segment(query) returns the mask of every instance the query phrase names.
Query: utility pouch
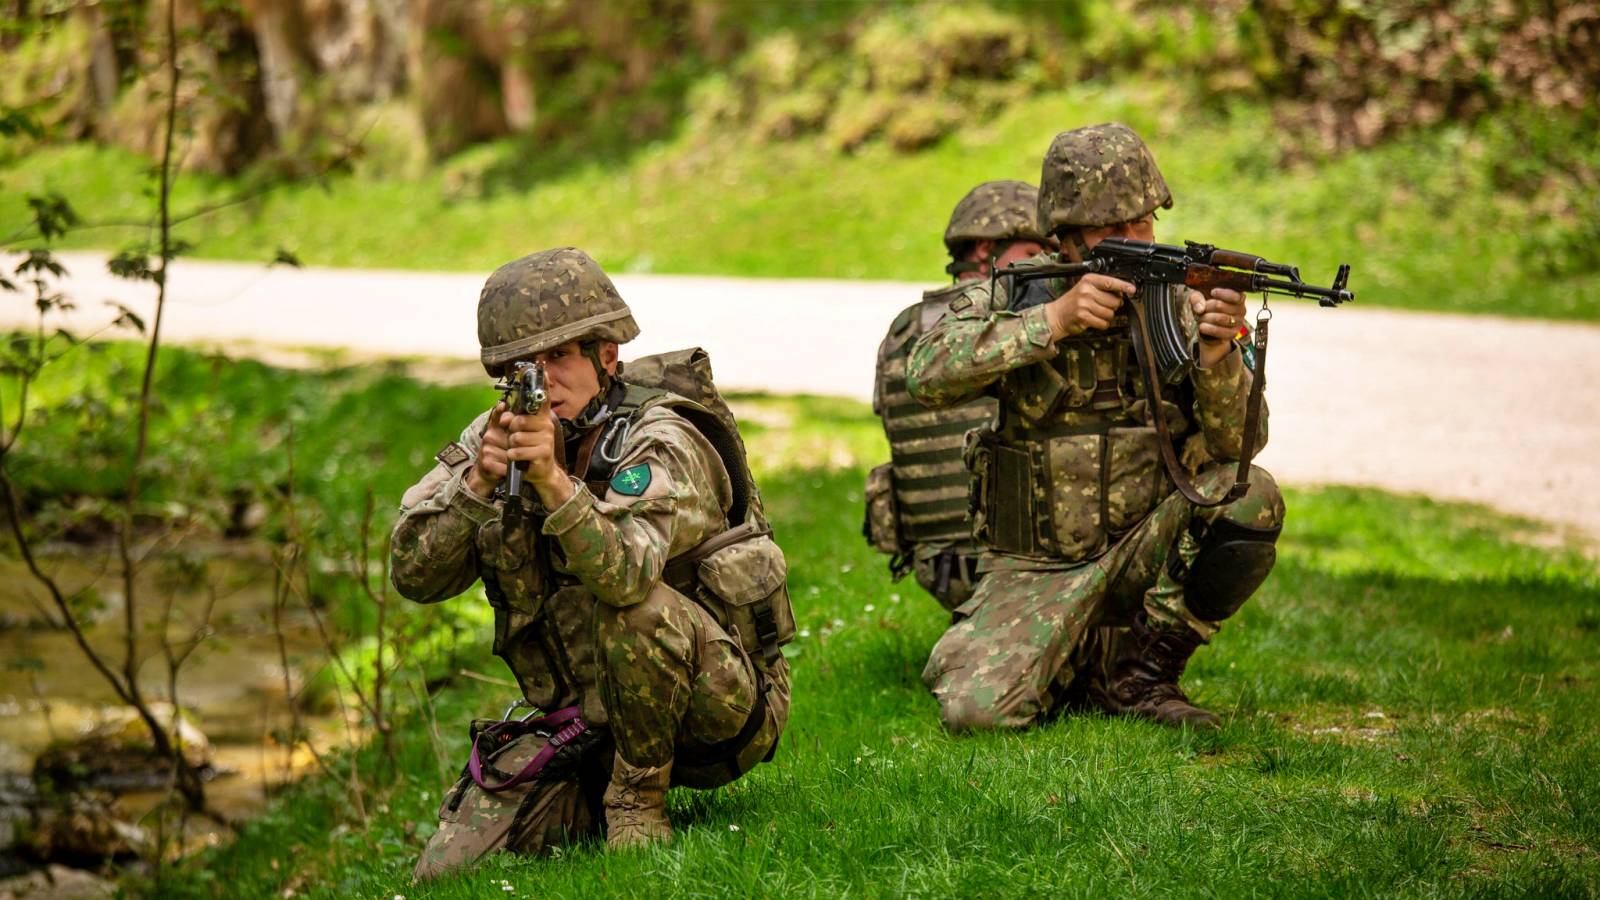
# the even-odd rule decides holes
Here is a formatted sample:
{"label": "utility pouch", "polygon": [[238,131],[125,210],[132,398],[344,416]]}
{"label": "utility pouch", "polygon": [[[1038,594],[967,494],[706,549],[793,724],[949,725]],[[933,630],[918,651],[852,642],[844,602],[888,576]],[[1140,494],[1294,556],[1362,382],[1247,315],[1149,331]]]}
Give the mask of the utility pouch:
{"label": "utility pouch", "polygon": [[787,568],[784,555],[767,530],[747,524],[722,533],[680,557],[669,562],[665,578],[675,589],[701,602],[747,653],[771,664],[781,656],[780,647],[792,640],[796,627],[786,582]]}
{"label": "utility pouch", "polygon": [[1039,512],[1036,495],[1033,453],[1026,444],[1020,447],[1004,444],[994,432],[981,430],[971,436],[967,450],[967,460],[974,474],[975,533],[980,540],[1001,551],[1037,556],[1045,550],[1039,534]]}
{"label": "utility pouch", "polygon": [[770,664],[780,656],[779,647],[793,639],[795,624],[786,582],[787,568],[782,551],[768,534],[759,535],[720,549],[701,560],[698,568],[700,580],[710,595],[720,600],[724,608],[726,625],[730,633],[737,638],[747,653],[760,655]]}
{"label": "utility pouch", "polygon": [[899,511],[894,492],[893,463],[884,463],[869,471],[865,486],[865,516],[863,524],[863,534],[872,548],[882,553],[893,555],[903,554],[907,548],[902,544]]}
{"label": "utility pouch", "polygon": [[1033,423],[1042,421],[1053,412],[1068,394],[1071,386],[1067,379],[1055,368],[1050,360],[1023,367],[1007,374],[1004,379],[1002,393],[1011,407]]}

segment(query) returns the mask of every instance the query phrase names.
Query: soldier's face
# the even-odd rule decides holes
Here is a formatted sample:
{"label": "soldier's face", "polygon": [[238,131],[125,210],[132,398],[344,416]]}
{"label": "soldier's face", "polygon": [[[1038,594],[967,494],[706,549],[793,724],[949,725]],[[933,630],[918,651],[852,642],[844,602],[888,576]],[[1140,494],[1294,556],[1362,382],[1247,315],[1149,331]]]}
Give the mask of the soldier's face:
{"label": "soldier's face", "polygon": [[[580,413],[599,392],[599,378],[590,360],[583,352],[579,342],[573,341],[536,355],[535,360],[544,363],[551,408],[559,418],[570,419]],[[599,349],[601,361],[607,372],[615,373],[618,352],[617,344],[609,342],[601,342]]]}
{"label": "soldier's face", "polygon": [[1032,241],[1015,241],[1002,254],[993,261],[992,265],[997,268],[1001,268],[1011,264],[1032,258],[1045,250],[1044,244]]}

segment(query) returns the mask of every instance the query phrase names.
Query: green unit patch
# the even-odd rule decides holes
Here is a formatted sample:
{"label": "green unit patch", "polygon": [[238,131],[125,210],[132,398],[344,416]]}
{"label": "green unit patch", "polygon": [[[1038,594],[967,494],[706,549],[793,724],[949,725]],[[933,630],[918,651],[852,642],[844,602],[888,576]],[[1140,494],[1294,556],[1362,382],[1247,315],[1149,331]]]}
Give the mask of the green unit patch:
{"label": "green unit patch", "polygon": [[651,474],[649,465],[645,462],[617,472],[610,481],[610,488],[620,494],[630,496],[639,496],[643,494],[651,482]]}

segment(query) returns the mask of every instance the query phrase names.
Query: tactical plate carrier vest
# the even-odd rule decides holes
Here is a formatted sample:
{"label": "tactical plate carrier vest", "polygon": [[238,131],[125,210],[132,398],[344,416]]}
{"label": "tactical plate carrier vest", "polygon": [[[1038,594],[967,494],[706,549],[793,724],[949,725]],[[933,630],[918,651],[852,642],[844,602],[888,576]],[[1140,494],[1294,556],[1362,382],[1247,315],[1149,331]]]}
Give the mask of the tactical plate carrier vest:
{"label": "tactical plate carrier vest", "polygon": [[948,549],[961,556],[975,556],[980,548],[973,539],[967,501],[969,476],[961,459],[966,432],[992,424],[997,404],[988,398],[937,411],[923,406],[909,395],[906,385],[906,361],[916,340],[948,314],[950,302],[971,283],[962,282],[925,292],[922,300],[899,313],[879,349],[873,408],[882,420],[891,448],[891,462],[874,468],[868,479],[866,535],[876,549],[892,555],[891,570],[902,575],[918,545]]}
{"label": "tactical plate carrier vest", "polygon": [[[971,510],[976,534],[993,549],[1009,554],[1074,563],[1095,558],[1141,521],[1175,488],[1162,465],[1146,393],[1124,323],[1108,331],[1090,331],[1061,341],[1054,357],[1008,372],[997,385],[1001,406],[996,428],[975,433],[966,450],[966,462],[972,474]],[[1187,381],[1167,393],[1179,401],[1161,404],[1172,434],[1178,439],[1192,432],[1192,387]],[[1048,296],[1059,295],[1065,284],[1052,284]],[[1180,302],[1181,293],[1169,292],[1169,302]]]}

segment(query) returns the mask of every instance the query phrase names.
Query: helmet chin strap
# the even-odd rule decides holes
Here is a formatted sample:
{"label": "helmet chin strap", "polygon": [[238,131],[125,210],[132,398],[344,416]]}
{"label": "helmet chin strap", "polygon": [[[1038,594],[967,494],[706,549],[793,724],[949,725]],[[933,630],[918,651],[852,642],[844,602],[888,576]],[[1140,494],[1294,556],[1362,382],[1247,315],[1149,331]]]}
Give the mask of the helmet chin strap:
{"label": "helmet chin strap", "polygon": [[596,372],[599,389],[596,394],[576,416],[566,424],[578,430],[586,430],[602,423],[608,418],[620,400],[620,395],[625,389],[621,381],[608,372],[599,354],[599,343],[595,341],[585,341],[580,344],[580,349],[584,356],[589,359]]}
{"label": "helmet chin strap", "polygon": [[1083,238],[1081,229],[1074,228],[1069,231],[1068,236],[1069,241],[1078,253],[1080,262],[1088,260],[1091,251],[1090,250]]}

